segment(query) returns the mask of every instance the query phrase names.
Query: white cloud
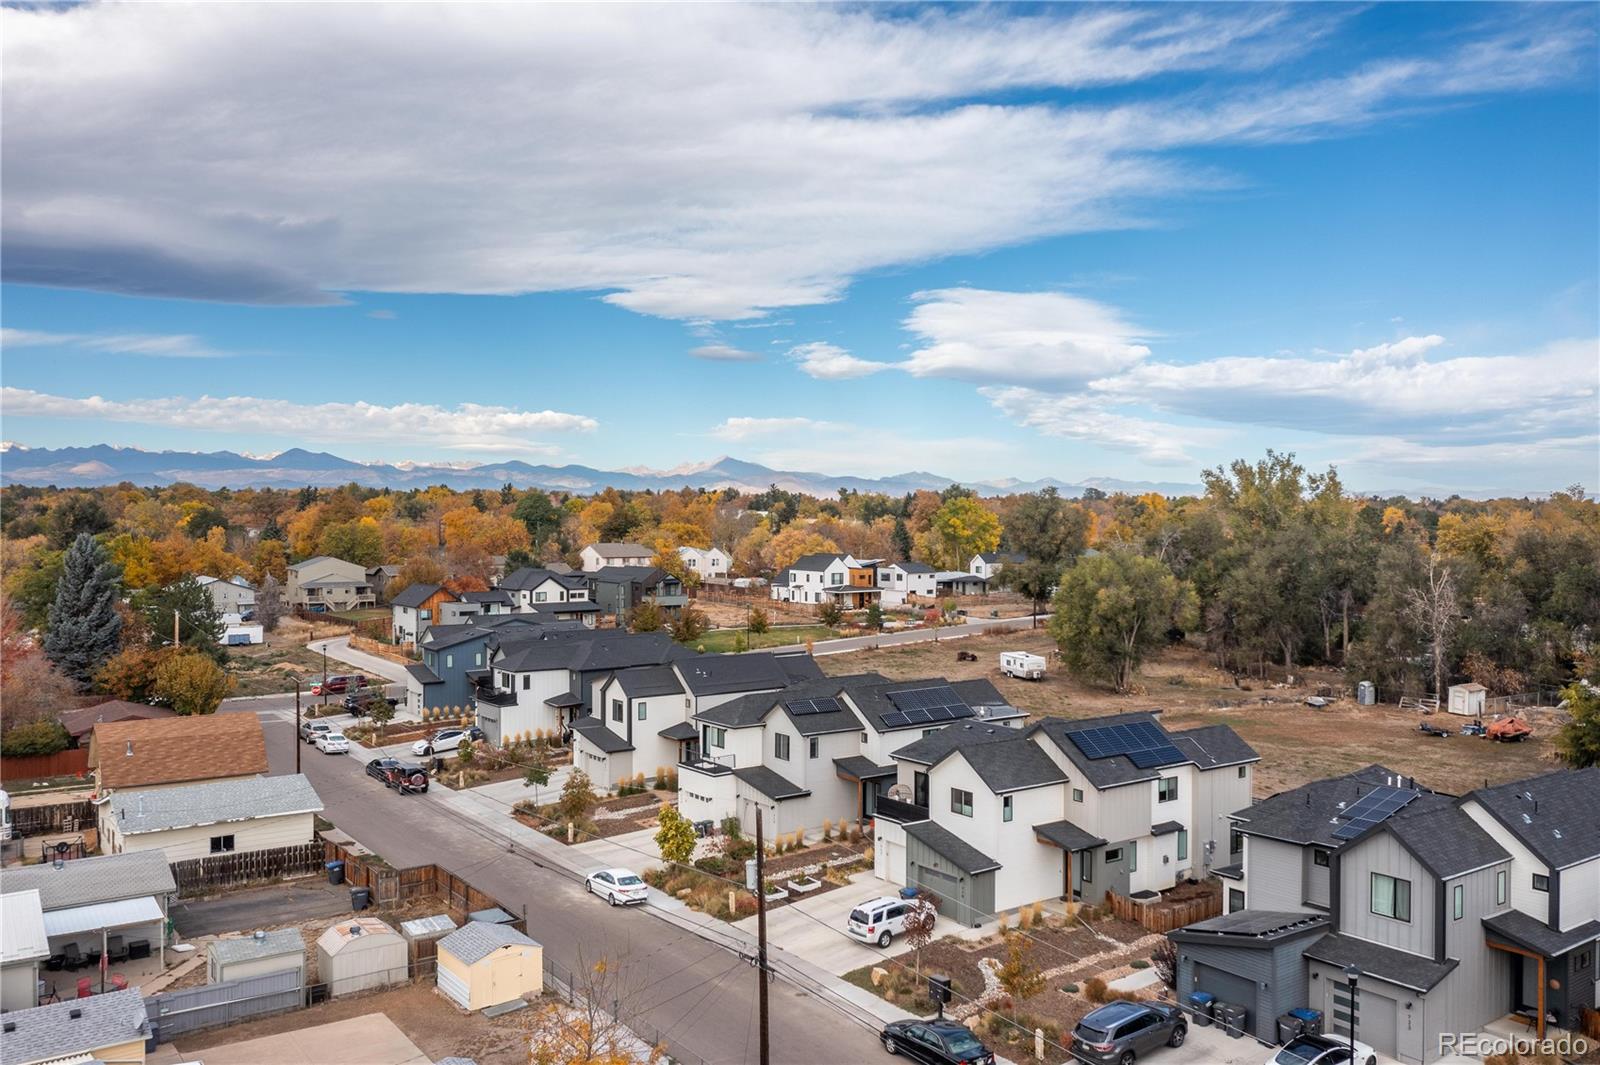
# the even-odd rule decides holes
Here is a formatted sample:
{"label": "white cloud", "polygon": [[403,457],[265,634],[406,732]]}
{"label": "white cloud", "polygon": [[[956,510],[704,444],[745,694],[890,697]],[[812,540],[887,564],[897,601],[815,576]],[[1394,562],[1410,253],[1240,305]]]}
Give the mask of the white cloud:
{"label": "white cloud", "polygon": [[711,361],[740,362],[760,361],[762,356],[728,344],[714,343],[692,348],[689,355],[699,359]]}
{"label": "white cloud", "polygon": [[1142,332],[1124,321],[1116,309],[1085,298],[1058,292],[1023,293],[961,288],[916,293],[912,298],[918,303],[902,325],[924,343],[903,367],[915,376],[949,377],[992,383],[1071,385],[1127,369],[1149,355],[1149,348],[1137,342]]}
{"label": "white cloud", "polygon": [[730,417],[710,431],[712,436],[731,442],[740,442],[756,438],[778,434],[832,432],[842,428],[838,424],[804,417]]}
{"label": "white cloud", "polygon": [[188,334],[174,334],[168,335],[59,333],[8,328],[0,329],[0,348],[72,347],[95,352],[169,358],[211,358],[224,357],[228,354],[212,348],[195,336]]}
{"label": "white cloud", "polygon": [[898,368],[898,364],[871,361],[856,357],[844,349],[826,342],[810,342],[790,349],[787,354],[806,375],[823,380],[846,380],[870,375],[889,369]]}
{"label": "white cloud", "polygon": [[1166,466],[1193,466],[1199,463],[1187,448],[1195,444],[1215,445],[1227,435],[1217,430],[1174,425],[1109,411],[1106,404],[1082,395],[1063,395],[1017,386],[979,388],[994,407],[1018,424],[1048,436],[1073,439],[1116,450],[1132,452],[1150,464]]}
{"label": "white cloud", "polygon": [[[1323,136],[1404,108],[1464,94],[1516,90],[1569,77],[1594,46],[1587,20],[1549,8],[1513,21],[1428,58],[1348,59],[1342,72],[1313,83],[1294,82],[1293,58],[1346,15],[1305,7],[1019,9],[937,7],[910,14],[836,5],[191,5],[90,4],[9,8],[0,62],[5,143],[5,278],[140,294],[272,303],[338,302],[337,291],[501,293],[590,289],[635,312],[722,321],[835,298],[861,272],[1127,223],[1145,199],[1216,184],[1217,176],[1178,156],[1186,148]],[[1140,88],[1130,104],[1050,92],[1113,85]],[[1172,74],[1219,71],[1203,91]]]}
{"label": "white cloud", "polygon": [[367,312],[366,317],[381,320],[394,320],[397,316],[395,311],[388,309],[377,309]]}
{"label": "white cloud", "polygon": [[550,446],[527,436],[534,433],[590,431],[599,425],[592,417],[555,411],[523,411],[497,406],[462,404],[452,408],[414,403],[385,406],[361,402],[297,403],[292,401],[242,396],[168,397],[123,401],[99,397],[67,397],[11,387],[0,388],[0,412],[7,417],[42,417],[165,426],[203,432],[252,433],[323,442],[391,442],[396,439],[425,439],[442,448],[487,451],[514,447],[545,452]]}

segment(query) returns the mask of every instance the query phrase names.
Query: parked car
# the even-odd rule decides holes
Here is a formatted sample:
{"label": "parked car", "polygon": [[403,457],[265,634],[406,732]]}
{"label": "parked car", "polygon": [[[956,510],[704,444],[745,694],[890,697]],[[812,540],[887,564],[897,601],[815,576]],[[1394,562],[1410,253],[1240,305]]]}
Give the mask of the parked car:
{"label": "parked car", "polygon": [[648,886],[638,875],[626,869],[615,868],[599,871],[589,875],[585,880],[586,892],[604,897],[611,906],[641,904],[647,900]]}
{"label": "parked car", "polygon": [[349,691],[364,689],[367,685],[367,678],[363,675],[335,675],[314,683],[311,689],[312,696],[321,696],[325,694],[343,694]]}
{"label": "parked car", "polygon": [[474,743],[484,741],[485,735],[481,728],[474,726],[469,727],[453,727],[440,730],[421,740],[416,741],[412,746],[412,753],[418,757],[456,750],[463,740],[471,739]]}
{"label": "parked car", "polygon": [[332,731],[326,731],[317,735],[314,741],[316,748],[324,754],[341,754],[348,753],[350,746],[348,739],[342,732]]}
{"label": "parked car", "polygon": [[1187,1036],[1187,1019],[1177,1006],[1152,1002],[1119,1002],[1105,1005],[1087,1014],[1074,1029],[1071,1053],[1080,1061],[1101,1065],[1131,1065],[1141,1056],[1164,1046],[1181,1047]]}
{"label": "parked car", "polygon": [[333,730],[333,726],[326,722],[310,720],[304,720],[300,725],[299,731],[301,742],[314,743],[317,737]]}
{"label": "parked car", "polygon": [[993,1065],[995,1059],[992,1053],[965,1025],[951,1021],[902,1020],[888,1023],[880,1034],[884,1049],[890,1054],[902,1055],[912,1060],[938,1065]]}
{"label": "parked car", "polygon": [[401,793],[414,792],[427,792],[430,783],[425,769],[419,765],[403,763],[395,758],[375,758],[367,763],[366,773]]}
{"label": "parked car", "polygon": [[[1351,1039],[1341,1039],[1335,1035],[1302,1035],[1292,1040],[1279,1049],[1275,1055],[1269,1059],[1268,1065],[1347,1065],[1351,1060]],[[1357,1065],[1376,1065],[1376,1053],[1371,1046],[1356,1039],[1354,1043]]]}
{"label": "parked car", "polygon": [[391,707],[398,706],[399,699],[383,696],[380,691],[374,689],[363,692],[354,692],[346,695],[342,704],[345,710],[354,716],[360,717],[369,713],[373,704],[380,701],[385,702]]}
{"label": "parked car", "polygon": [[880,896],[866,901],[854,908],[848,916],[846,931],[850,937],[864,943],[875,943],[879,948],[887,947],[895,936],[905,932],[905,917],[911,912],[912,901],[893,896]]}

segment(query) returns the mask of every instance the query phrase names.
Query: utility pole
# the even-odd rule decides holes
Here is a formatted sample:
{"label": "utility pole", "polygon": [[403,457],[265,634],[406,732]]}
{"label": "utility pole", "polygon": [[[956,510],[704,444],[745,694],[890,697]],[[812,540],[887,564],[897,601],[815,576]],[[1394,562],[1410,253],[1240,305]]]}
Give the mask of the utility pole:
{"label": "utility pole", "polygon": [[759,1065],[770,1065],[768,985],[766,912],[764,877],[764,843],[762,810],[759,804],[756,808],[756,881],[755,890],[758,906],[758,947],[757,951],[759,1031]]}
{"label": "utility pole", "polygon": [[181,647],[180,636],[180,617],[178,609],[174,607],[173,628],[173,644],[175,648]]}
{"label": "utility pole", "polygon": [[325,639],[321,645],[322,665],[322,684],[321,689],[323,705],[326,706],[328,697],[327,651],[327,643]]}
{"label": "utility pole", "polygon": [[303,738],[300,731],[301,723],[301,680],[296,677],[295,710],[296,724],[295,733],[296,773],[301,773],[301,750]]}

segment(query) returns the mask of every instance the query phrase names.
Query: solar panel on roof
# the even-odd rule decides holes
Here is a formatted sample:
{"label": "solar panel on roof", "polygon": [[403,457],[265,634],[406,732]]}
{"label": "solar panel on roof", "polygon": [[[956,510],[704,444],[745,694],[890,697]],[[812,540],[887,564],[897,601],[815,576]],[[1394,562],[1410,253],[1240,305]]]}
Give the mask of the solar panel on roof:
{"label": "solar panel on roof", "polygon": [[1146,769],[1183,762],[1185,758],[1161,729],[1148,722],[1137,722],[1129,724],[1112,725],[1074,731],[1068,735],[1086,756],[1095,760],[1121,755],[1127,756],[1137,767]]}
{"label": "solar panel on roof", "polygon": [[798,716],[807,716],[827,713],[840,712],[842,707],[838,700],[832,697],[827,697],[816,699],[799,699],[791,701],[786,704],[789,712]]}
{"label": "solar panel on roof", "polygon": [[1376,787],[1343,812],[1345,822],[1333,830],[1332,835],[1341,840],[1353,839],[1386,820],[1416,798],[1419,793],[1414,790],[1389,787]]}

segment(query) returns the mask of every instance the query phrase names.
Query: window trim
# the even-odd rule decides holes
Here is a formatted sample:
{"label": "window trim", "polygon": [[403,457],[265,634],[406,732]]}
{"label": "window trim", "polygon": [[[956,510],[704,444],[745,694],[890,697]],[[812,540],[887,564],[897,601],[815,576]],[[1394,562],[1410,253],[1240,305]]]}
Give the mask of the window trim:
{"label": "window trim", "polygon": [[1496,872],[1496,905],[1502,906],[1508,903],[1508,871],[1503,869]]}
{"label": "window trim", "polygon": [[1321,848],[1313,848],[1312,853],[1313,866],[1321,868],[1329,868],[1331,865],[1331,852]]}
{"label": "window trim", "polygon": [[1176,849],[1176,858],[1179,862],[1188,860],[1188,829],[1179,829],[1177,834]]}
{"label": "window trim", "polygon": [[[1544,874],[1538,874],[1536,873],[1532,875],[1532,890],[1545,893],[1549,893],[1549,876]],[[1541,881],[1543,882],[1541,887]]]}
{"label": "window trim", "polygon": [[639,722],[647,720],[647,701],[635,701],[636,713],[636,718]]}
{"label": "window trim", "polygon": [[1008,794],[1002,797],[1002,821],[1008,823],[1012,822],[1014,818],[1013,796]]}
{"label": "window trim", "polygon": [[[1374,915],[1410,924],[1412,911],[1411,881],[1388,874],[1372,871],[1369,875],[1369,911]],[[1393,913],[1386,913],[1377,909],[1377,887],[1380,879],[1389,881],[1391,885],[1390,892]],[[1404,895],[1404,907],[1400,905]],[[1404,885],[1403,893],[1399,885]]]}
{"label": "window trim", "polygon": [[970,818],[974,816],[973,803],[973,792],[966,790],[951,787],[950,792],[950,811],[955,814]]}
{"label": "window trim", "polygon": [[808,737],[808,759],[814,759],[820,757],[820,739],[816,736]]}
{"label": "window trim", "polygon": [[1452,891],[1452,906],[1453,920],[1462,920],[1465,913],[1465,887],[1461,884],[1455,884]]}
{"label": "window trim", "polygon": [[1178,801],[1179,793],[1178,777],[1158,777],[1157,799],[1158,803],[1165,803]]}
{"label": "window trim", "polygon": [[1121,863],[1123,856],[1123,847],[1118,847],[1106,848],[1103,854],[1103,859],[1106,865]]}
{"label": "window trim", "polygon": [[234,832],[210,837],[210,854],[234,853],[236,849],[236,841]]}
{"label": "window trim", "polygon": [[776,760],[791,761],[791,738],[789,734],[780,731],[774,733],[774,740],[773,753]]}
{"label": "window trim", "polygon": [[1072,800],[1077,803],[1082,803],[1085,801],[1083,788],[1072,788]]}

